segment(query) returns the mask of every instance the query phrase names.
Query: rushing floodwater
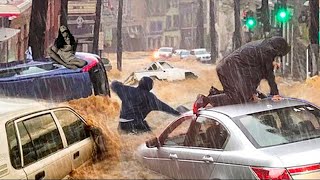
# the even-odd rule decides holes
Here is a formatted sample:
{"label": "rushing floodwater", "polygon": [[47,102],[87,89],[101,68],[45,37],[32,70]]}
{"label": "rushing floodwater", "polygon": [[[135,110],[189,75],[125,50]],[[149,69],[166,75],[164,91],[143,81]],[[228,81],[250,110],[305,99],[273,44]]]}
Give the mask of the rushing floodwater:
{"label": "rushing floodwater", "polygon": [[[134,153],[138,145],[144,142],[151,137],[158,134],[175,118],[162,112],[153,112],[146,118],[153,130],[153,133],[147,133],[138,136],[118,134],[117,129],[119,112],[121,103],[115,94],[112,94],[112,98],[100,97],[90,97],[85,99],[75,100],[68,103],[74,108],[91,123],[102,128],[106,136],[108,151],[108,158],[100,162],[93,164],[91,163],[79,169],[72,174],[71,178],[92,179],[160,179],[165,177],[150,171],[144,168],[135,160]],[[187,61],[179,61],[173,60],[170,64],[178,67],[192,70],[198,74],[199,78],[195,80],[188,80],[176,82],[155,81],[154,93],[162,100],[174,107],[184,105],[190,108],[198,93],[207,95],[211,85],[213,85],[220,89],[221,87],[216,74],[214,65],[201,64],[193,60]],[[316,77],[303,82],[293,82],[285,81],[281,78],[277,78],[280,93],[284,96],[290,96],[305,99],[314,103],[320,106],[320,78]],[[123,72],[112,70],[109,74],[109,79],[114,80],[114,79],[123,80],[134,70],[139,70],[152,62],[142,54],[133,53],[124,55]],[[268,92],[268,86],[266,82],[263,82],[260,87],[263,92]],[[116,69],[116,62],[112,61],[113,68]],[[117,59],[112,55],[109,56],[111,60]]]}

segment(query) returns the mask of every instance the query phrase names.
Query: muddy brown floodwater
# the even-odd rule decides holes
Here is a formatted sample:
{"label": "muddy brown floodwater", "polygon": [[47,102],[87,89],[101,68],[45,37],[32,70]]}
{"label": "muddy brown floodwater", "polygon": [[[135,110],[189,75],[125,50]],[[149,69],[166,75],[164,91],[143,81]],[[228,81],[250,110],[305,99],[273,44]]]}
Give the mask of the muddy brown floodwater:
{"label": "muddy brown floodwater", "polygon": [[[118,134],[117,129],[119,113],[121,102],[113,92],[111,98],[96,96],[83,99],[70,101],[69,104],[73,107],[92,124],[101,127],[106,135],[106,143],[108,147],[108,157],[103,161],[96,163],[90,163],[72,173],[71,178],[78,179],[162,179],[167,178],[154,172],[150,171],[137,162],[134,156],[135,151],[139,145],[148,139],[160,133],[175,117],[161,112],[153,112],[148,115],[147,120],[153,129],[153,133],[146,133],[138,136]],[[210,65],[202,64],[194,60],[185,60],[181,61],[173,58],[169,63],[176,67],[189,69],[197,73],[200,78],[174,82],[155,81],[154,92],[159,98],[174,107],[184,105],[190,108],[192,103],[198,94],[203,94],[207,95],[211,84],[220,89],[222,89],[216,74],[214,65]],[[314,103],[320,106],[320,77],[315,77],[303,82],[295,82],[277,78],[280,93],[284,96],[295,97],[305,99]],[[141,69],[152,62],[147,54],[143,53],[125,53],[123,63],[123,71],[119,73],[116,69],[115,54],[108,55],[113,66],[113,70],[108,74],[110,80],[117,80],[124,81],[131,72]],[[260,89],[264,92],[268,92],[268,86],[266,82],[262,82]]]}

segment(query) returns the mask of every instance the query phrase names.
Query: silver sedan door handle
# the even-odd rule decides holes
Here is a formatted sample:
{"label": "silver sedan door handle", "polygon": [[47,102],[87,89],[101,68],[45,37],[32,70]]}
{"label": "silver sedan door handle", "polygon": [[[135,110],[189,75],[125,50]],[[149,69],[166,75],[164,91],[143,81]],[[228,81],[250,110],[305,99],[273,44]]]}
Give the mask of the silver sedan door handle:
{"label": "silver sedan door handle", "polygon": [[211,163],[214,162],[213,157],[209,156],[205,156],[201,159],[207,163]]}
{"label": "silver sedan door handle", "polygon": [[178,159],[178,158],[177,154],[170,154],[169,157],[171,159]]}

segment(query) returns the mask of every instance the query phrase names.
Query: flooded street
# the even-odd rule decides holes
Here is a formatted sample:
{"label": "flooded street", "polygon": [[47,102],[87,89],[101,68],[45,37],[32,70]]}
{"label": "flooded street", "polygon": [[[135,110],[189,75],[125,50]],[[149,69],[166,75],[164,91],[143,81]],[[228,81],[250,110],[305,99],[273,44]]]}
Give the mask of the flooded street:
{"label": "flooded street", "polygon": [[[120,100],[113,92],[110,99],[103,97],[90,97],[85,99],[75,100],[68,103],[78,111],[78,112],[92,123],[102,128],[107,136],[108,154],[108,158],[101,162],[86,165],[72,174],[71,178],[78,179],[158,179],[166,178],[145,168],[135,159],[134,154],[137,147],[148,139],[158,134],[176,117],[160,112],[153,112],[146,117],[149,124],[153,129],[153,133],[147,133],[138,136],[118,134],[117,130],[120,105]],[[155,85],[153,91],[159,98],[173,107],[181,105],[191,108],[194,101],[198,94],[202,94],[207,95],[211,85],[221,89],[221,85],[216,74],[214,65],[202,64],[193,60],[173,60],[168,62],[176,67],[192,70],[197,74],[199,78],[182,81],[171,82],[161,81],[155,81]],[[278,76],[277,81],[279,88],[280,94],[284,96],[301,98],[310,101],[320,106],[320,77],[315,77],[304,82],[295,82],[283,79]],[[108,74],[110,80],[118,80],[123,81],[132,72],[143,68],[152,62],[148,57],[148,55],[143,53],[125,53],[123,63],[123,72],[116,71],[116,59],[114,54],[109,55],[113,68]],[[263,82],[260,88],[262,91],[268,93],[268,84]]]}
{"label": "flooded street", "polygon": [[[3,146],[0,150],[0,179],[198,179],[306,179],[310,177],[320,180],[320,79],[320,33],[319,18],[320,0],[0,0],[0,117],[0,141]],[[132,134],[124,134],[121,130]]]}

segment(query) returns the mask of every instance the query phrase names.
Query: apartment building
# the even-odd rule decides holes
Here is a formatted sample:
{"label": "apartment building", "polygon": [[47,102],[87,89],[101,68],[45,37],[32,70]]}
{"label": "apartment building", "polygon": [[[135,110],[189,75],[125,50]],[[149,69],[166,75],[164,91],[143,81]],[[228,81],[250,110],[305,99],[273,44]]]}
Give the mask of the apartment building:
{"label": "apartment building", "polygon": [[[145,44],[146,38],[145,34],[146,20],[146,15],[147,11],[146,2],[143,0],[123,0],[123,7],[122,28],[123,50],[126,51],[141,51],[146,49]],[[117,45],[117,30],[118,8],[118,0],[104,0],[102,11],[102,28],[104,33],[105,47],[108,52],[115,52]]]}

